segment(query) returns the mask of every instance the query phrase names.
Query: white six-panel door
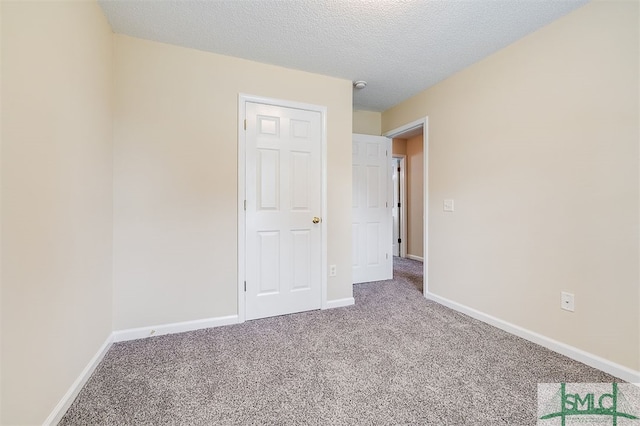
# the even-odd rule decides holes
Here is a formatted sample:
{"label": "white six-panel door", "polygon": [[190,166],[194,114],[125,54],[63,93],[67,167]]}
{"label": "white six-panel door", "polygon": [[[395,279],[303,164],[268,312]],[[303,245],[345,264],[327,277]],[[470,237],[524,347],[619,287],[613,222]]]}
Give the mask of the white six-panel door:
{"label": "white six-panel door", "polygon": [[390,184],[391,174],[391,140],[385,137],[357,134],[353,134],[353,173],[352,184],[353,206],[352,214],[353,219],[352,236],[353,282],[356,283],[392,279],[392,220],[391,213],[392,189]]}
{"label": "white six-panel door", "polygon": [[245,303],[245,316],[247,320],[321,308],[321,255],[322,161],[321,157],[322,119],[320,112],[256,103],[246,102],[246,208],[245,219],[246,251],[245,276],[246,280]]}
{"label": "white six-panel door", "polygon": [[394,256],[400,256],[400,238],[401,234],[400,229],[400,175],[400,159],[396,158],[392,158],[392,171],[391,169],[393,192],[392,205],[392,250]]}

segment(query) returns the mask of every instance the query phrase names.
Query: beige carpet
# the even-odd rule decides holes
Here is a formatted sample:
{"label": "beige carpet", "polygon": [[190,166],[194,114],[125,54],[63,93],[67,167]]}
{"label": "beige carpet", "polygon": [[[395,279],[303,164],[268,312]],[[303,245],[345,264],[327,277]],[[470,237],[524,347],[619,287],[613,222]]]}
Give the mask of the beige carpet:
{"label": "beige carpet", "polygon": [[395,259],[395,280],[354,285],[355,306],[251,321],[242,324],[122,343],[114,345],[62,420],[61,425],[357,425],[536,425],[536,391],[538,382],[610,382],[615,378],[425,299],[419,290],[422,284],[421,263],[409,260]]}

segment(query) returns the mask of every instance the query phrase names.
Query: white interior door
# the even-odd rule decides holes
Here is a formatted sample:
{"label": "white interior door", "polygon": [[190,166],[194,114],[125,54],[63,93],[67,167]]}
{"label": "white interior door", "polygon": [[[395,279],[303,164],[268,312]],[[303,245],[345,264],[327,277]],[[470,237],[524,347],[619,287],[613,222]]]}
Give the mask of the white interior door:
{"label": "white interior door", "polygon": [[353,258],[353,279],[355,283],[392,279],[392,220],[391,211],[392,189],[390,184],[391,158],[391,140],[387,137],[353,134],[353,226],[352,230]]}
{"label": "white interior door", "polygon": [[392,163],[392,181],[393,191],[392,214],[392,228],[393,230],[392,243],[393,256],[400,256],[400,203],[400,159],[396,158],[393,158]]}
{"label": "white interior door", "polygon": [[246,206],[245,221],[246,249],[245,276],[246,280],[245,303],[245,319],[253,319],[321,308],[322,224],[320,219],[322,204],[322,118],[320,112],[256,103],[246,102]]}

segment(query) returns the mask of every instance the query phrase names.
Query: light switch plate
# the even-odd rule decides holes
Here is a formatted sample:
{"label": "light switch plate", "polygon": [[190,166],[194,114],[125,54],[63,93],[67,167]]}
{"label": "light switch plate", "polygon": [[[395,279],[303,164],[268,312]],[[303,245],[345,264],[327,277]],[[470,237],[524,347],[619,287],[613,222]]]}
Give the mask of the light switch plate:
{"label": "light switch plate", "polygon": [[454,200],[452,199],[445,199],[443,205],[443,211],[448,212],[454,212]]}

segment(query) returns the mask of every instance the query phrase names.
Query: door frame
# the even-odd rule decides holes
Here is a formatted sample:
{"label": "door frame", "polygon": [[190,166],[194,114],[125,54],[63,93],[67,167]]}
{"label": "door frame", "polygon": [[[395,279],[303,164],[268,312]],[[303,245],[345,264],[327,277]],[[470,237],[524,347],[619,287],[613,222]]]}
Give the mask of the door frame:
{"label": "door frame", "polygon": [[402,154],[393,154],[392,158],[400,160],[400,164],[399,183],[400,187],[399,192],[399,201],[401,205],[400,209],[400,229],[399,236],[401,240],[399,247],[399,257],[405,258],[407,254],[407,216],[406,193],[406,155]]}
{"label": "door frame", "polygon": [[237,300],[238,323],[245,322],[246,314],[245,294],[246,242],[246,231],[245,227],[246,221],[245,207],[246,193],[246,133],[244,128],[246,116],[246,103],[250,102],[295,109],[317,112],[321,115],[321,199],[321,279],[321,309],[327,309],[327,231],[328,227],[327,210],[327,110],[325,106],[316,105],[239,93],[238,98],[238,126],[237,130],[238,144],[238,163],[237,208],[238,216],[237,229],[238,233],[237,250],[238,263]]}
{"label": "door frame", "polygon": [[429,203],[428,168],[429,164],[428,133],[428,116],[413,121],[384,133],[383,136],[391,138],[397,137],[402,134],[415,129],[422,127],[423,131],[423,199],[424,203],[423,212],[423,227],[424,231],[423,240],[423,296],[426,298],[429,293],[428,286],[428,264],[429,260],[428,253],[428,229]]}

